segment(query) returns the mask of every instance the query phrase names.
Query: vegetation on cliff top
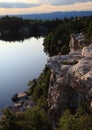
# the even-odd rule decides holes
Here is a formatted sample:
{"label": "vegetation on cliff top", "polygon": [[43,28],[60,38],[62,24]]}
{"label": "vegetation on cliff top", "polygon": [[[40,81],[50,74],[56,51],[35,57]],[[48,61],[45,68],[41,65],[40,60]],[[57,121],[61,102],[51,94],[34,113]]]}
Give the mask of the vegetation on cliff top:
{"label": "vegetation on cliff top", "polygon": [[28,85],[29,87],[28,92],[29,96],[30,94],[33,100],[34,101],[35,101],[38,106],[46,110],[47,112],[48,108],[47,100],[48,96],[48,92],[50,77],[50,69],[46,66],[43,72],[44,73],[41,73],[38,79],[35,79],[31,81],[29,81]]}
{"label": "vegetation on cliff top", "polygon": [[[59,21],[60,25],[55,28],[45,37],[44,42],[44,48],[45,52],[47,52],[50,56],[57,55],[59,53],[63,54],[67,54],[69,51],[69,45],[70,35],[73,33],[78,33],[82,32],[86,37],[86,42],[87,42],[91,43],[92,39],[92,16],[88,17],[77,17],[75,18],[71,17],[70,19],[65,18],[63,21]],[[61,40],[61,44],[60,42]]]}

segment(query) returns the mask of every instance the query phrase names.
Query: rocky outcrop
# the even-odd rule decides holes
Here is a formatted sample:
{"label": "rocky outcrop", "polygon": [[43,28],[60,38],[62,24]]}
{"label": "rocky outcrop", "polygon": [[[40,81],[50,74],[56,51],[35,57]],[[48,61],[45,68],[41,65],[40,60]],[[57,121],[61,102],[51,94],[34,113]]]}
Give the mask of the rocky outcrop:
{"label": "rocky outcrop", "polygon": [[14,112],[24,112],[29,108],[31,108],[35,106],[36,105],[34,101],[33,103],[33,100],[30,98],[23,100],[19,100],[18,102],[14,103],[15,104],[11,106],[7,106],[3,109],[7,109]]}
{"label": "rocky outcrop", "polygon": [[72,34],[70,38],[69,47],[70,45],[70,51],[72,52],[84,47],[86,44],[87,46],[87,42],[85,45],[85,38],[83,34],[81,33],[77,33],[79,34]]}
{"label": "rocky outcrop", "polygon": [[90,110],[92,107],[92,43],[91,45],[82,49],[72,52],[71,52],[67,55],[58,56],[50,57],[48,60],[48,65],[51,69],[51,73],[50,82],[48,93],[48,99],[49,113],[49,117],[53,126],[57,125],[56,124],[56,122],[62,113],[68,108],[73,112],[74,112],[78,109],[80,105],[85,105],[87,102],[87,107],[88,105]]}
{"label": "rocky outcrop", "polygon": [[12,97],[12,101],[15,103],[11,106],[7,106],[4,108],[14,112],[25,112],[28,108],[32,108],[32,107],[36,106],[36,104],[26,92],[21,92],[16,94]]}
{"label": "rocky outcrop", "polygon": [[27,93],[23,92],[19,92],[21,93],[18,93],[12,96],[12,100],[13,102],[17,102],[18,101],[26,98],[27,100],[28,96]]}

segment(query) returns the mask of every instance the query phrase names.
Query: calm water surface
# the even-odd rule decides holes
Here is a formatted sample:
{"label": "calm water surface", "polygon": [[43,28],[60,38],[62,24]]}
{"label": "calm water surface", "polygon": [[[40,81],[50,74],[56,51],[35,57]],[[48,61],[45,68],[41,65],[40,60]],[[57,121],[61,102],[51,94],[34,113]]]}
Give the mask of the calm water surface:
{"label": "calm water surface", "polygon": [[43,40],[43,38],[35,39],[36,38],[31,38],[23,41],[17,42],[10,42],[0,41],[0,110],[6,106],[10,104],[12,104],[11,98],[12,96],[13,95],[17,93],[25,90],[28,88],[27,85],[28,81],[34,79],[32,78],[37,78],[44,68],[44,67],[47,62],[47,57],[43,50],[43,44],[42,46]]}

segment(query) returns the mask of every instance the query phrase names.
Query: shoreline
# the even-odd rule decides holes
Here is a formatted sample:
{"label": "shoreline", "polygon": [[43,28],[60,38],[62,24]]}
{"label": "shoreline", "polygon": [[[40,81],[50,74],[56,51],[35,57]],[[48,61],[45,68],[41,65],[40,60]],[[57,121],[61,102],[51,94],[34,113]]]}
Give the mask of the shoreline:
{"label": "shoreline", "polygon": [[37,105],[35,104],[37,103],[33,102],[32,98],[31,100],[31,96],[29,96],[26,92],[20,92],[16,94],[11,97],[11,101],[12,100],[14,104],[13,105],[9,105],[4,108],[3,111],[5,109],[15,112],[24,112],[29,108],[31,108]]}

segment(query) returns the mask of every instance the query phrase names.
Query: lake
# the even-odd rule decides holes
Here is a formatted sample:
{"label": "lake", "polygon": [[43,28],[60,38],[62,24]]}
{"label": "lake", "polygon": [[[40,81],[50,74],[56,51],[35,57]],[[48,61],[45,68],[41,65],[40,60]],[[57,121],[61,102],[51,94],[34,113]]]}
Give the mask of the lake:
{"label": "lake", "polygon": [[0,40],[0,110],[6,106],[12,104],[11,97],[15,94],[22,91],[27,90],[28,86],[27,85],[29,80],[31,80],[38,77],[44,68],[46,63],[47,63],[47,56],[44,52],[43,50],[44,48],[42,44],[43,44],[43,38],[35,39],[37,38],[30,38],[23,41],[7,42]]}

